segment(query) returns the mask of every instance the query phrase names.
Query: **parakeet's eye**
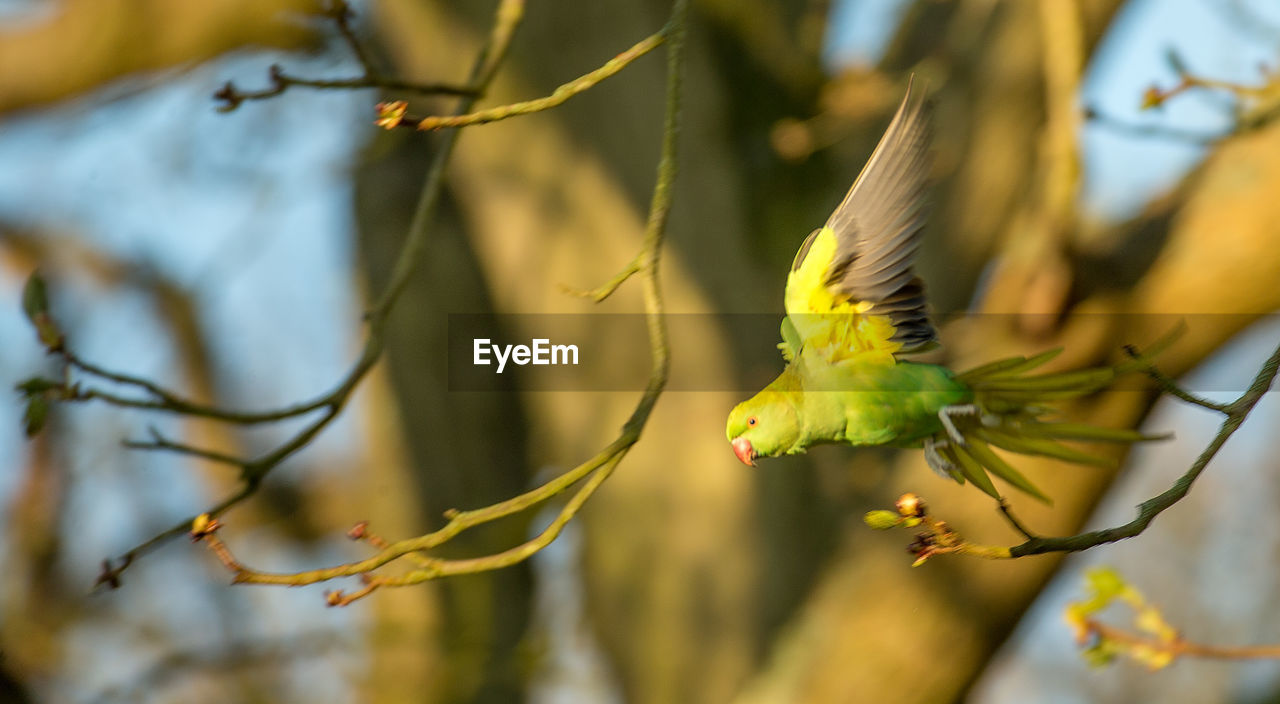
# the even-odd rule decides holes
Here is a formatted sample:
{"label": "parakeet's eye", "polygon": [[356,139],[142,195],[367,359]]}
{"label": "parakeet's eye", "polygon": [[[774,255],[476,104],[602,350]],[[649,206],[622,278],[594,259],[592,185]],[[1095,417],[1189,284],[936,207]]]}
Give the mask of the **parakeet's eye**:
{"label": "parakeet's eye", "polygon": [[747,424],[752,427],[756,426],[758,422],[756,416],[752,416],[747,419]]}

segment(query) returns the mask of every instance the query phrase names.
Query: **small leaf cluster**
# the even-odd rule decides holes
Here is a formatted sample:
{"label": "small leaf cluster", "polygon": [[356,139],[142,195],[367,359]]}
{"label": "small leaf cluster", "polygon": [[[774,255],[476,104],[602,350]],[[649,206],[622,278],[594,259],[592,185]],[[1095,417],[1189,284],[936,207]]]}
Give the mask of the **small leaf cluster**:
{"label": "small leaf cluster", "polygon": [[[1159,670],[1169,665],[1176,658],[1176,647],[1180,640],[1179,632],[1166,622],[1159,609],[1147,602],[1144,596],[1111,567],[1099,567],[1086,572],[1087,599],[1071,603],[1065,608],[1064,617],[1073,630],[1077,641],[1083,648],[1082,655],[1091,666],[1100,667],[1111,664],[1119,656],[1127,656],[1153,670]],[[1148,638],[1118,638],[1099,626],[1093,617],[1117,601],[1127,604],[1134,612],[1133,628]]]}

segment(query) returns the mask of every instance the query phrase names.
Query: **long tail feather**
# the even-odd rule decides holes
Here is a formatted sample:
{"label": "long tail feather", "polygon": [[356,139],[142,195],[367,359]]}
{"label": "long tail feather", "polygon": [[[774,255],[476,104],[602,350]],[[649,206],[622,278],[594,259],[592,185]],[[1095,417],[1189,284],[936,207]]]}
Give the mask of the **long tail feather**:
{"label": "long tail feather", "polygon": [[1016,453],[1052,457],[1074,463],[1091,465],[1106,468],[1114,468],[1116,464],[1114,460],[1071,448],[1049,439],[1013,435],[986,428],[974,428],[973,433],[979,438],[993,445]]}
{"label": "long tail feather", "polygon": [[960,380],[968,382],[970,377],[981,378],[992,378],[1004,375],[1024,373],[1040,366],[1056,357],[1062,352],[1062,348],[1056,348],[1028,358],[1024,357],[1014,357],[985,364],[957,376]]}
{"label": "long tail feather", "polygon": [[[1076,464],[1115,468],[1115,460],[1058,442],[1113,443],[1127,444],[1166,439],[1172,436],[1145,434],[1135,430],[1104,428],[1087,424],[1040,420],[1053,410],[1047,404],[1089,395],[1107,388],[1120,376],[1150,368],[1153,358],[1173,343],[1186,329],[1180,325],[1141,352],[1131,352],[1131,358],[1112,366],[1060,372],[1029,374],[1057,356],[1062,349],[1051,350],[1028,357],[1014,357],[986,364],[959,374],[957,378],[973,390],[975,403],[980,412],[951,418],[964,443],[943,443],[938,453],[955,466],[952,474],[957,480],[966,479],[993,497],[1000,497],[988,474],[994,475],[1015,488],[1048,503],[1048,497],[992,448],[1018,454],[1050,457]],[[937,437],[940,442],[948,439],[940,433]]]}
{"label": "long tail feather", "polygon": [[949,459],[953,460],[962,474],[977,487],[994,498],[1000,499],[1000,495],[989,477],[979,462],[975,459],[960,446],[952,444],[943,450]]}
{"label": "long tail feather", "polygon": [[1135,430],[1107,428],[1085,424],[1061,422],[1036,422],[1021,423],[1017,428],[1019,432],[1038,437],[1095,442],[1130,443],[1171,439],[1172,433],[1154,434],[1145,434]]}
{"label": "long tail feather", "polygon": [[968,441],[967,448],[974,458],[992,473],[1013,486],[1050,505],[1052,501],[1023,475],[995,453],[984,441],[973,438]]}

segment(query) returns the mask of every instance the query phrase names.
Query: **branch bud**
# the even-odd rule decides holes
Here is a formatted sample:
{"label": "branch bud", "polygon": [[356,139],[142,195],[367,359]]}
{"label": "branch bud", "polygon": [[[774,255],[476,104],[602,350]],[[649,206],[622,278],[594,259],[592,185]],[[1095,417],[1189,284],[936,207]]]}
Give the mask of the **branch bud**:
{"label": "branch bud", "polygon": [[892,511],[884,510],[874,510],[866,513],[863,519],[865,524],[869,527],[875,530],[886,530],[891,529],[897,526],[901,523],[902,519],[898,514]]}
{"label": "branch bud", "polygon": [[24,313],[35,329],[39,341],[50,352],[60,351],[63,346],[63,335],[50,314],[46,283],[37,269],[29,277],[23,288],[22,303]]}
{"label": "branch bud", "polygon": [[28,397],[26,409],[24,415],[24,430],[27,438],[31,438],[38,434],[44,426],[48,416],[49,404],[45,396],[37,394]]}
{"label": "branch bud", "polygon": [[375,125],[389,130],[399,126],[404,120],[409,104],[405,101],[390,101],[377,104],[376,109],[378,118],[375,122]]}
{"label": "branch bud", "polygon": [[221,527],[219,521],[208,513],[202,513],[195,518],[192,523],[190,533],[192,540],[197,542],[214,533]]}
{"label": "branch bud", "polygon": [[898,500],[895,505],[899,515],[905,518],[923,518],[926,514],[926,506],[923,500],[913,493],[904,493]]}

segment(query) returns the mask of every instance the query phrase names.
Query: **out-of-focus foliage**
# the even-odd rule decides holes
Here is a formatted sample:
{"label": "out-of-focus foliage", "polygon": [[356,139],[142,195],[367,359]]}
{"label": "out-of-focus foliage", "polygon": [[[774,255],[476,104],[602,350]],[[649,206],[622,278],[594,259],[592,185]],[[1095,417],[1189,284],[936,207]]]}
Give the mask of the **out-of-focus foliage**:
{"label": "out-of-focus foliage", "polygon": [[[912,571],[901,532],[868,532],[862,515],[916,489],[969,538],[1003,544],[1017,539],[987,501],[934,479],[915,453],[823,451],[743,470],[723,442],[723,418],[739,393],[674,393],[663,397],[638,447],[575,522],[581,553],[557,543],[547,561],[573,590],[525,568],[378,595],[349,610],[323,610],[318,593],[231,588],[203,550],[175,543],[130,569],[119,590],[86,598],[98,562],[236,486],[226,468],[122,453],[118,439],[144,436],[150,418],[93,407],[30,411],[44,389],[24,388],[27,421],[44,429],[25,446],[16,402],[0,454],[13,470],[0,479],[5,571],[0,584],[0,692],[12,699],[124,700],[515,701],[536,681],[538,696],[641,702],[936,702],[961,700],[1057,568],[1051,557],[1002,562],[938,558]],[[937,96],[937,186],[921,266],[937,311],[986,313],[944,326],[945,362],[959,368],[1063,345],[1059,369],[1111,360],[1121,344],[1149,341],[1190,315],[1191,331],[1161,362],[1181,375],[1279,305],[1280,126],[1265,118],[1205,148],[1198,166],[1129,219],[1102,222],[1079,204],[1094,157],[1080,142],[1096,130],[1076,96],[1102,45],[1146,37],[1121,0],[905,1],[878,66],[823,66],[831,2],[698,0],[692,14],[680,178],[662,275],[674,313],[779,312],[782,283],[798,242],[832,209],[875,143],[910,71]],[[316,2],[71,2],[51,4],[0,37],[0,130],[30,129],[27,171],[62,175],[44,191],[0,174],[0,258],[4,377],[13,383],[48,371],[21,316],[22,279],[38,264],[49,280],[59,333],[139,374],[159,375],[198,398],[251,408],[289,402],[327,388],[359,344],[359,308],[388,273],[436,141],[429,134],[375,132],[372,93],[322,97],[299,90],[207,121],[222,81],[266,82],[269,63],[350,76],[344,47],[300,15]],[[255,564],[299,570],[363,555],[340,536],[356,520],[371,519],[381,535],[402,538],[440,526],[442,511],[499,501],[576,462],[614,434],[636,400],[630,393],[450,393],[442,347],[450,312],[554,313],[595,311],[559,288],[599,283],[637,251],[661,130],[662,61],[653,55],[552,111],[464,131],[420,274],[392,319],[387,358],[352,401],[349,420],[289,463],[232,516]],[[542,96],[655,31],[666,20],[669,2],[532,2],[489,105]],[[492,4],[381,0],[361,5],[357,28],[390,72],[420,80],[459,80],[488,28]],[[676,374],[701,375],[712,388],[750,387],[777,372],[776,349],[727,322],[671,342]],[[1042,462],[1024,468],[1056,506],[1018,506],[1035,530],[1064,535],[1083,525],[1115,476]],[[1072,405],[1068,415],[1116,428],[1137,424],[1153,399],[1125,391]],[[1164,584],[1222,570],[1213,557],[1233,547],[1207,540],[1188,549],[1162,543]],[[164,427],[199,443],[250,452],[273,445],[276,435],[177,422]],[[528,515],[458,544],[456,557],[519,541],[536,521]],[[1191,89],[1167,101],[1160,117],[1173,121],[1184,101],[1237,106],[1234,96]],[[599,310],[636,313],[641,300],[625,288]],[[1159,464],[1180,471],[1200,447],[1188,442]],[[1194,598],[1212,605],[1222,585],[1205,577]],[[448,112],[446,98],[414,99],[421,114]],[[1267,27],[1254,21],[1232,31],[1242,43]],[[1221,484],[1207,483],[1208,500],[1237,501]],[[1255,675],[1255,693],[1274,689],[1274,670]],[[1146,679],[1107,695],[1133,702]],[[1270,554],[1274,535],[1250,536],[1258,555]],[[1188,519],[1173,513],[1138,542]],[[319,49],[319,53],[258,54],[265,47]],[[84,213],[120,211],[132,217],[97,221]],[[610,340],[620,361],[641,353]],[[240,226],[211,224],[231,212]]]}
{"label": "out-of-focus foliage", "polygon": [[[1085,573],[1087,593],[1085,601],[1074,603],[1067,607],[1064,617],[1073,630],[1078,644],[1084,646],[1083,655],[1091,664],[1099,666],[1110,664],[1117,656],[1126,655],[1140,662],[1152,670],[1159,670],[1171,664],[1176,654],[1167,647],[1177,642],[1179,633],[1165,619],[1157,607],[1148,603],[1139,591],[1125,581],[1117,571],[1107,568],[1092,568]],[[1137,631],[1152,636],[1154,644],[1127,642],[1109,637],[1092,627],[1092,619],[1118,599],[1134,610],[1133,624]]]}

